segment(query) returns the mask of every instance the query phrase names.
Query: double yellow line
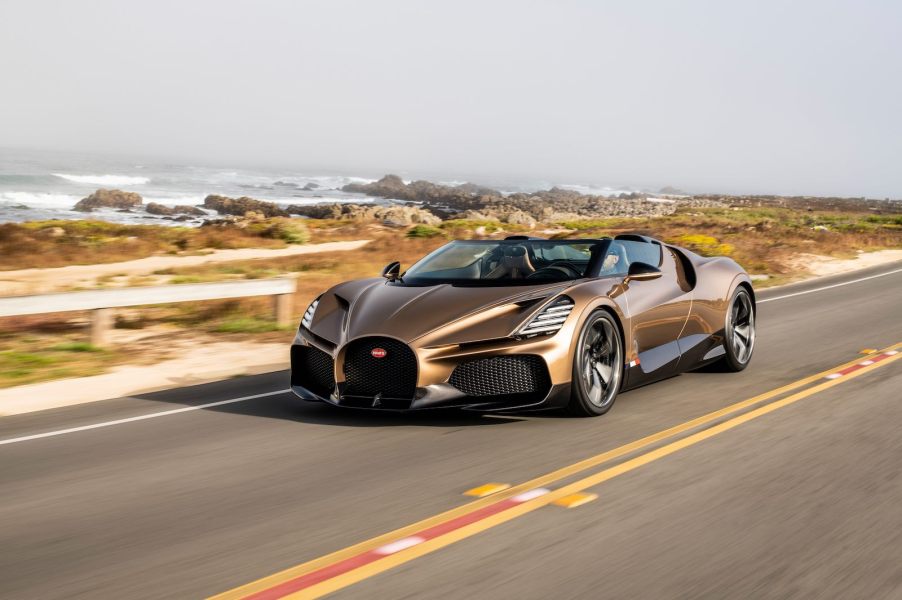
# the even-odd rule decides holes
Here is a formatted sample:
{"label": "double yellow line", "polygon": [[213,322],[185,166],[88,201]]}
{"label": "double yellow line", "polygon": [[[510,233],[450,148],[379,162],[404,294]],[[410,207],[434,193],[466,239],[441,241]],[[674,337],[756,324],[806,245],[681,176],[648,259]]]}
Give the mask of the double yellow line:
{"label": "double yellow line", "polygon": [[[479,499],[448,511],[285,570],[213,597],[222,600],[246,597],[382,546],[528,491],[543,487],[608,462],[631,454],[703,426],[709,427],[673,441],[483,519],[319,583],[288,596],[292,598],[315,598],[335,591],[535,510],[566,496],[589,488],[734,428],[742,424],[901,359],[901,352],[834,379],[824,380],[827,376],[862,363],[868,357],[862,357],[712,412],[673,427],[548,473],[488,497]],[[801,388],[806,389],[742,413],[740,412]],[[901,342],[873,354],[877,356],[899,349]],[[824,382],[806,388],[819,380]]]}

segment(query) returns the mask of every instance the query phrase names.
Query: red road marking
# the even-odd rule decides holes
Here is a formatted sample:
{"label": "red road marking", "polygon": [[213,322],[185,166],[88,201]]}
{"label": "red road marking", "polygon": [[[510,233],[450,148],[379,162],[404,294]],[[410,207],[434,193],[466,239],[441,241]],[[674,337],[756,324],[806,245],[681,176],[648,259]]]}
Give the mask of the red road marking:
{"label": "red road marking", "polygon": [[869,358],[856,364],[825,376],[825,379],[836,379],[876,363],[886,359],[898,353],[898,351],[893,350]]}
{"label": "red road marking", "polygon": [[490,505],[478,510],[428,528],[375,549],[364,552],[245,597],[245,600],[275,600],[333,578],[429,540],[436,538],[545,494],[549,490],[538,488]]}

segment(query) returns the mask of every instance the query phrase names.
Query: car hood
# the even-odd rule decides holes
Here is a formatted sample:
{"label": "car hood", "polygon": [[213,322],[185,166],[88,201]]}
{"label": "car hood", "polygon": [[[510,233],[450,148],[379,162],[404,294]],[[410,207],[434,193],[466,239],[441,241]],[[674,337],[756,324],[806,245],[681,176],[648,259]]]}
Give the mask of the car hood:
{"label": "car hood", "polygon": [[381,278],[347,282],[334,287],[321,296],[311,327],[314,334],[336,345],[361,336],[378,335],[393,337],[409,343],[416,341],[423,346],[467,343],[507,337],[546,300],[566,289],[575,282],[560,282],[523,286],[460,286],[448,284],[425,286],[409,286],[389,283]]}

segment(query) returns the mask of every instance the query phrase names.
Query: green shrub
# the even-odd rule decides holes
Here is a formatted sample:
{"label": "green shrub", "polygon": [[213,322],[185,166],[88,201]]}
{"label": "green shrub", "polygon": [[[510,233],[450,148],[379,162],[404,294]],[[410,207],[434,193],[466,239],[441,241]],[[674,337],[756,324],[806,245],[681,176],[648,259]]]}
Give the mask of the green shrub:
{"label": "green shrub", "polygon": [[309,242],[309,232],[304,222],[299,220],[285,221],[281,224],[278,237],[289,244],[303,244]]}
{"label": "green shrub", "polygon": [[86,342],[69,342],[54,346],[50,349],[57,351],[70,352],[102,352],[101,348],[98,347]]}
{"label": "green shrub", "polygon": [[274,321],[253,317],[240,317],[220,322],[213,330],[218,333],[263,333],[285,329]]}
{"label": "green shrub", "polygon": [[583,219],[568,221],[561,221],[556,224],[568,229],[580,231],[596,229],[610,229],[624,225],[624,219],[612,219]]}
{"label": "green shrub", "polygon": [[431,238],[444,235],[444,232],[440,229],[432,226],[421,224],[419,224],[412,227],[405,235],[409,238]]}
{"label": "green shrub", "polygon": [[268,220],[260,221],[252,224],[247,227],[247,231],[252,234],[265,238],[276,239],[281,240],[289,244],[303,244],[309,241],[309,232],[306,224],[302,219],[282,218],[276,218]]}

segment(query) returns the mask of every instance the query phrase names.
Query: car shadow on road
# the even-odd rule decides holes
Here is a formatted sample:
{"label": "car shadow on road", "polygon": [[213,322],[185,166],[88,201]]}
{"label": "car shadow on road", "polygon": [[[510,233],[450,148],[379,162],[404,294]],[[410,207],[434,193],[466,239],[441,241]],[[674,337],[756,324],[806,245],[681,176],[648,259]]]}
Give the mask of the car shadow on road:
{"label": "car shadow on road", "polygon": [[[288,374],[284,371],[233,379],[157,392],[131,396],[135,399],[173,405],[169,408],[179,408],[185,406],[203,406],[203,410],[232,414],[285,420],[311,424],[353,427],[387,427],[410,426],[451,428],[456,427],[496,425],[524,421],[524,417],[511,414],[486,414],[450,409],[406,412],[344,408],[317,402],[308,402],[300,399],[287,390]],[[274,394],[236,402],[215,404],[233,399],[269,393]],[[285,393],[273,393],[283,389]]]}

